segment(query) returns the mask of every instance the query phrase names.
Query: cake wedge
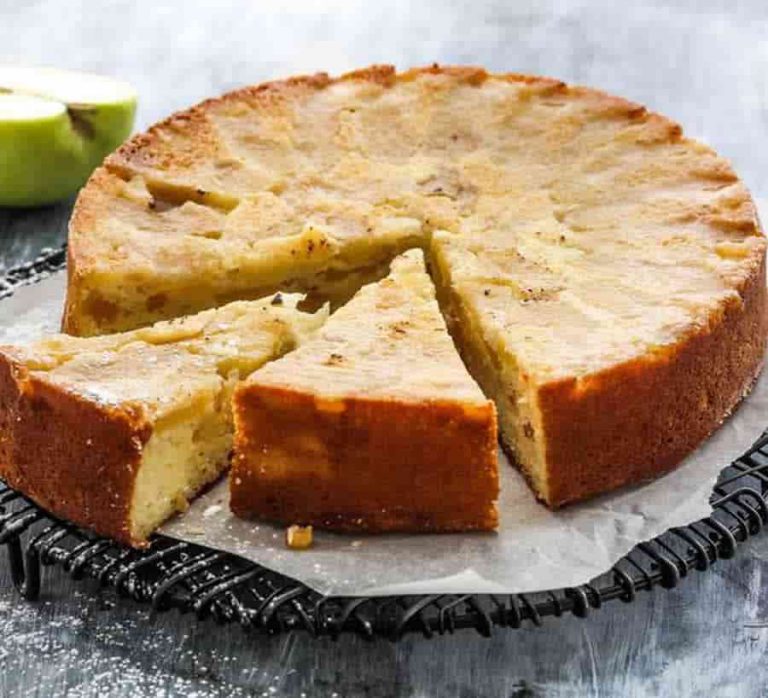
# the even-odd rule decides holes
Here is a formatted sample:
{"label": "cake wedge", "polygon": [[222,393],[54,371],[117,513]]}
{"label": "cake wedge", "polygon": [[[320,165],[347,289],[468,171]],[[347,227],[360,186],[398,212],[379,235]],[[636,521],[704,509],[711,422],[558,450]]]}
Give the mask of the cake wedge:
{"label": "cake wedge", "polygon": [[317,336],[290,354],[256,372],[236,390],[234,399],[235,447],[230,483],[232,511],[237,515],[293,524],[298,523],[345,531],[452,531],[493,530],[497,524],[496,502],[498,491],[495,408],[470,377],[456,351],[439,310],[421,250],[412,250],[394,260],[389,277],[361,289],[351,301],[333,314]]}
{"label": "cake wedge", "polygon": [[0,346],[0,478],[56,516],[131,545],[143,547],[152,531],[175,512],[185,510],[190,499],[227,469],[232,443],[231,396],[235,384],[256,368],[290,350],[322,324],[327,313],[306,314],[295,309],[298,296],[239,302],[135,331],[85,339],[60,334],[27,346]]}

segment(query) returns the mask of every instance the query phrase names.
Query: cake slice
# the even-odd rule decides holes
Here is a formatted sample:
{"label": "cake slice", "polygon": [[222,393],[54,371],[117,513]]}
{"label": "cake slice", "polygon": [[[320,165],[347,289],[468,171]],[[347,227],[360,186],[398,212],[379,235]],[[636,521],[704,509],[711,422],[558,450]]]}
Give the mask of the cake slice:
{"label": "cake slice", "polygon": [[[514,246],[489,233],[480,239],[437,231],[433,238],[431,262],[439,297],[451,332],[472,375],[498,408],[502,447],[528,478],[537,496],[552,508],[656,477],[674,467],[720,424],[750,389],[763,363],[767,328],[763,236],[714,231],[707,242],[701,225],[694,240],[679,233],[661,256],[653,243],[638,237],[632,240],[633,256],[617,250],[622,244],[614,229],[603,238],[565,233],[550,243],[543,240],[544,224],[530,232],[531,241],[519,229]],[[625,267],[606,264],[624,254]]]}
{"label": "cake slice", "polygon": [[496,502],[498,491],[495,408],[471,379],[455,349],[439,310],[421,251],[413,250],[395,259],[389,277],[362,288],[349,303],[336,312],[314,339],[282,359],[260,369],[236,390],[234,402],[235,424],[235,452],[230,480],[232,510],[236,515],[282,522],[309,524],[336,530],[389,531],[450,531],[491,530],[497,526]]}
{"label": "cake slice", "polygon": [[236,303],[144,329],[108,336],[81,339],[61,334],[27,346],[0,346],[0,478],[57,516],[131,545],[143,546],[154,529],[175,512],[185,510],[189,499],[218,477],[227,466],[232,444],[231,395],[235,383],[263,364],[292,349],[322,323],[326,313],[306,314],[295,309],[296,297]]}

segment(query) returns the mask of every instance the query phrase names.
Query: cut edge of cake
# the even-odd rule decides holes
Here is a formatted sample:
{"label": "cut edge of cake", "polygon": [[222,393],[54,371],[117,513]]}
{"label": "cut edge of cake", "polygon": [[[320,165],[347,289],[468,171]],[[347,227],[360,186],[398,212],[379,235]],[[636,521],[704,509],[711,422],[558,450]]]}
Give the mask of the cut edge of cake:
{"label": "cut edge of cake", "polygon": [[[88,238],[116,202],[129,207],[136,216],[148,210],[154,214],[168,203],[138,174],[127,180],[116,173],[103,167],[96,170],[76,202],[69,226],[69,243],[67,253],[67,290],[62,321],[62,331],[78,336],[93,336],[133,329],[156,322],[194,313],[238,300],[258,299],[278,292],[305,294],[304,308],[317,309],[327,303],[334,309],[344,304],[363,286],[386,277],[392,260],[406,250],[427,244],[421,221],[404,217],[387,226],[387,220],[376,222],[375,234],[370,240],[342,241],[322,226],[309,224],[295,234],[261,240],[255,249],[247,249],[241,245],[222,246],[217,240],[220,229],[198,234],[190,232],[187,240],[177,243],[193,245],[182,258],[194,272],[171,267],[158,277],[153,259],[135,258],[130,269],[125,268],[120,256],[125,240],[115,240],[109,250],[96,250]],[[214,206],[178,195],[171,208],[185,207],[201,215]],[[169,197],[167,186],[163,195]]]}
{"label": "cut edge of cake", "polygon": [[[396,259],[388,278],[363,288],[348,304],[335,313],[315,340],[250,377],[235,391],[235,452],[230,480],[232,510],[239,516],[296,524],[310,524],[334,530],[378,532],[495,530],[497,523],[498,471],[496,418],[494,404],[485,398],[461,362],[439,312],[431,282],[425,270],[422,251],[413,250]],[[424,379],[423,373],[410,380],[407,364],[396,378],[387,363],[398,355],[388,342],[416,342],[408,351],[415,355],[424,349],[423,365],[435,367],[435,387],[427,394],[419,386]],[[422,345],[408,336],[420,316],[434,337]],[[334,371],[344,372],[346,364],[363,369],[364,379],[334,380]],[[378,307],[387,313],[377,324],[370,321]],[[451,358],[455,356],[455,366],[436,365]],[[335,353],[334,347],[344,345],[346,353]],[[439,344],[434,359],[430,342]],[[451,384],[441,392],[441,379]]]}

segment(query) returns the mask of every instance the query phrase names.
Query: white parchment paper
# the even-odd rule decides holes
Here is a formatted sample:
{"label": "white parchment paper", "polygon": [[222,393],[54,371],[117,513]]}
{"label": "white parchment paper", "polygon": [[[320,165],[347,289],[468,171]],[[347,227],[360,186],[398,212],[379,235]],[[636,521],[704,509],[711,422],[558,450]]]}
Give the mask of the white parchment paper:
{"label": "white parchment paper", "polygon": [[[325,594],[382,595],[401,593],[514,593],[581,584],[602,573],[639,542],[653,537],[673,526],[684,525],[710,514],[708,500],[715,478],[724,466],[745,451],[768,425],[768,373],[759,379],[751,395],[710,439],[673,472],[653,482],[554,512],[537,503],[520,475],[501,457],[500,527],[498,533],[431,535],[342,535],[316,531],[313,549],[299,552],[285,548],[283,527],[240,520],[229,513],[225,480],[194,502],[188,512],[167,523],[160,531],[166,535],[234,553],[295,578]],[[25,342],[58,329],[64,294],[64,274],[56,274],[40,283],[20,289],[10,298],[0,302],[0,343]]]}

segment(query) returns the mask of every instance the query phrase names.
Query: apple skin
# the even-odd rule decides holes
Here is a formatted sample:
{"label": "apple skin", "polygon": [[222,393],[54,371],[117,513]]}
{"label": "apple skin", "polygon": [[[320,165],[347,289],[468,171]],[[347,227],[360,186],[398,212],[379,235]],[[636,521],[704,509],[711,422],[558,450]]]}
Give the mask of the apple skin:
{"label": "apple skin", "polygon": [[73,106],[58,114],[21,120],[0,121],[0,207],[29,207],[50,204],[70,197],[76,193],[107,154],[119,146],[131,134],[136,110],[136,99],[121,103]]}

